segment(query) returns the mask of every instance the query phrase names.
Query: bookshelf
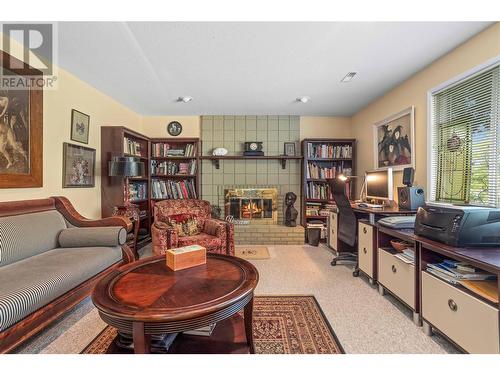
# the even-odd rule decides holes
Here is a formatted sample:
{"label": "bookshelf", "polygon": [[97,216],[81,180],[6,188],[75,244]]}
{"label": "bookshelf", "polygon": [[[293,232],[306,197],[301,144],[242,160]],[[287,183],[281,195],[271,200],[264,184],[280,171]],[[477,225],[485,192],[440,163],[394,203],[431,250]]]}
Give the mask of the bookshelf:
{"label": "bookshelf", "polygon": [[[355,139],[332,139],[303,139],[302,144],[303,165],[302,172],[302,187],[303,191],[302,208],[302,218],[301,223],[307,230],[308,224],[311,225],[324,228],[323,232],[326,236],[326,227],[328,215],[328,209],[334,205],[329,190],[327,179],[334,178],[341,173],[355,175]],[[351,181],[348,188],[350,197],[354,195],[354,185]],[[323,242],[327,238],[322,238]]]}
{"label": "bookshelf", "polygon": [[[108,162],[114,156],[132,156],[140,158],[145,164],[146,174],[142,176],[129,178],[130,202],[138,206],[140,214],[137,248],[141,248],[151,241],[151,226],[153,222],[153,206],[156,201],[167,199],[167,195],[153,195],[153,185],[162,184],[169,185],[171,190],[178,183],[184,182],[185,190],[181,187],[180,194],[174,196],[181,200],[181,194],[188,190],[192,191],[189,196],[199,196],[200,187],[199,162],[199,138],[149,138],[123,126],[102,126],[101,131],[101,212],[102,217],[112,216],[115,207],[123,205],[125,201],[125,180],[120,177],[108,177]],[[189,187],[185,186],[189,181]],[[161,151],[158,147],[163,147]]]}

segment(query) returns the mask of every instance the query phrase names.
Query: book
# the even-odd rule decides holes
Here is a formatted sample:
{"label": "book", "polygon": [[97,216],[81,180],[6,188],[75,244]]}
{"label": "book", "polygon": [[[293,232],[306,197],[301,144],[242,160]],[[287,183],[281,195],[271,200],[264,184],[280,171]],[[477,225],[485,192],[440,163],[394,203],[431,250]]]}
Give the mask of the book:
{"label": "book", "polygon": [[207,337],[211,335],[215,328],[216,324],[217,323],[213,323],[208,326],[197,329],[186,331],[182,333],[188,335],[201,336],[205,336]]}
{"label": "book", "polygon": [[461,283],[459,284],[484,298],[496,304],[499,302],[498,289],[497,282],[493,280],[464,280],[459,282]]}

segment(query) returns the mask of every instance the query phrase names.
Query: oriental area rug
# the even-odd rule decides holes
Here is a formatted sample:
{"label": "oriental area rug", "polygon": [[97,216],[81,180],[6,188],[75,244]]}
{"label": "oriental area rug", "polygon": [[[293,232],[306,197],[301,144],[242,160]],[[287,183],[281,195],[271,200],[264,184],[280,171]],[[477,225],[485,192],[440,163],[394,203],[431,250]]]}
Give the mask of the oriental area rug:
{"label": "oriental area rug", "polygon": [[[253,324],[254,345],[256,354],[340,354],[344,352],[334,332],[330,326],[314,296],[255,296],[254,301]],[[175,339],[168,343],[168,350],[162,352],[181,354],[179,353],[232,353],[241,354],[248,353],[248,348],[246,344],[242,314],[237,314],[231,318],[218,323],[210,336],[206,337],[182,334],[178,335]],[[120,346],[120,336],[115,328],[108,326],[82,351],[82,354],[133,353]],[[152,343],[152,352],[155,347]]]}

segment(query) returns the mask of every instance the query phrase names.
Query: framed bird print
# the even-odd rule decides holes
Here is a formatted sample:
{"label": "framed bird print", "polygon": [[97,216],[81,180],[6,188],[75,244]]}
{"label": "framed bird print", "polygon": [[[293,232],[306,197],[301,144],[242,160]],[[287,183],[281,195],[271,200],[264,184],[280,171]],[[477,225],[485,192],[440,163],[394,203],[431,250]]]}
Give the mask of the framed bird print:
{"label": "framed bird print", "polygon": [[71,121],[71,140],[81,143],[88,144],[89,138],[89,134],[90,116],[76,110],[72,108]]}
{"label": "framed bird print", "polygon": [[414,127],[414,107],[412,106],[379,122],[374,125],[374,164],[375,169],[382,170],[390,167],[396,170],[401,170],[407,167],[415,167]]}

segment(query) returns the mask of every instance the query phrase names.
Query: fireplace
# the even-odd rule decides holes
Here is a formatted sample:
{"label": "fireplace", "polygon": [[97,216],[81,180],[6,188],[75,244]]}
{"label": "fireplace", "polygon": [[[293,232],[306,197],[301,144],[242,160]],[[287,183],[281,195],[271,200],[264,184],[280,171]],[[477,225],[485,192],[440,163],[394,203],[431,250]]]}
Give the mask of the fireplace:
{"label": "fireplace", "polygon": [[237,220],[246,220],[253,222],[277,224],[277,188],[234,188],[232,189],[226,189],[224,195],[225,217],[230,216]]}

